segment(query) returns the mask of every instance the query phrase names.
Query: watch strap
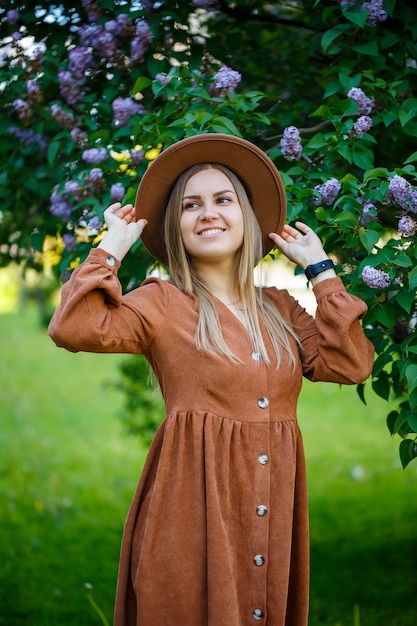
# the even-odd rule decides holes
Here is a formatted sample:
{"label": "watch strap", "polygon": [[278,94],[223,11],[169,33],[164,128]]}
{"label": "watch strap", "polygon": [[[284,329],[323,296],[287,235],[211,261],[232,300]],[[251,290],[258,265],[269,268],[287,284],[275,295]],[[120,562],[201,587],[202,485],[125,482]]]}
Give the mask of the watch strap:
{"label": "watch strap", "polygon": [[329,269],[334,269],[334,262],[330,259],[326,259],[318,263],[307,266],[304,272],[308,280],[310,280],[315,277],[319,274]]}

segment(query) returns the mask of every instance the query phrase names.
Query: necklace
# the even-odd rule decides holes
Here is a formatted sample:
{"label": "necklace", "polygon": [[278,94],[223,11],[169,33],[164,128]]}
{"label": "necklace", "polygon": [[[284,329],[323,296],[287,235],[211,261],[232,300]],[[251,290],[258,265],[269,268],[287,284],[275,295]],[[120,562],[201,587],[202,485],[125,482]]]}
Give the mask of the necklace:
{"label": "necklace", "polygon": [[238,299],[232,302],[228,303],[224,303],[226,307],[232,306],[238,304],[241,300],[241,298]]}

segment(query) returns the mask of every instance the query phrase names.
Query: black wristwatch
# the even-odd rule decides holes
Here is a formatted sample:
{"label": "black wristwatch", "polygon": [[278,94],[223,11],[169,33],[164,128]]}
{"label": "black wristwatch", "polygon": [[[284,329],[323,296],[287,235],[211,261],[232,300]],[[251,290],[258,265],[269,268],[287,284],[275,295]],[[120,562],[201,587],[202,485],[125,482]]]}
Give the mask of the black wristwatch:
{"label": "black wristwatch", "polygon": [[307,266],[304,272],[308,280],[310,280],[315,277],[319,274],[329,269],[334,269],[334,263],[330,258],[325,260],[318,263]]}

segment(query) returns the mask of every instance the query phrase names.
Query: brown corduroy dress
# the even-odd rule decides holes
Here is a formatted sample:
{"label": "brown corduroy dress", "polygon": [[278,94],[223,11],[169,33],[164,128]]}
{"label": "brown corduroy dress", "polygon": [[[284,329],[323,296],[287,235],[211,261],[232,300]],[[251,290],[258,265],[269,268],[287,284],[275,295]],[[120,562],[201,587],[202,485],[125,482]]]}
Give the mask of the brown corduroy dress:
{"label": "brown corduroy dress", "polygon": [[[153,441],[126,522],[122,544],[115,614],[115,626],[249,626],[257,622],[271,626],[306,626],[308,617],[309,550],[306,476],[302,442],[296,418],[296,406],[303,375],[310,379],[350,384],[362,381],[371,373],[374,350],[364,335],[359,321],[366,311],[365,303],[347,293],[338,277],[325,280],[314,289],[319,304],[315,320],[285,291],[269,288],[265,290],[285,319],[294,325],[304,348],[293,347],[299,358],[295,371],[284,352],[281,367],[267,366],[253,350],[251,339],[240,321],[218,300],[218,313],[224,338],[244,364],[236,366],[224,357],[211,353],[201,354],[196,350],[194,337],[198,311],[197,302],[166,281],[151,279],[123,297],[117,276],[118,262],[101,249],[94,249],[62,289],[62,300],[51,322],[49,332],[57,345],[75,351],[143,353],[156,373],[166,404],[166,416]],[[272,359],[273,349],[266,332],[263,337]]]}

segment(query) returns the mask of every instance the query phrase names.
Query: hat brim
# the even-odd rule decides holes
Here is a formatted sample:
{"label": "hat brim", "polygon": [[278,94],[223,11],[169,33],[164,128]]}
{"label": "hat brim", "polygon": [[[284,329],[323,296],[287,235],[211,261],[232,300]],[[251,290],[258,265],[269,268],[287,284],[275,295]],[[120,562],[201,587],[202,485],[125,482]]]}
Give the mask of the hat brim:
{"label": "hat brim", "polygon": [[226,134],[209,133],[194,136],[181,140],[165,149],[150,165],[142,178],[137,192],[135,204],[136,219],[146,219],[148,223],[141,236],[143,244],[154,258],[166,265],[168,261],[164,237],[164,223],[166,208],[173,186],[180,175],[191,166],[200,163],[217,163],[230,169],[243,183],[262,232],[263,248],[264,257],[273,247],[273,241],[267,236],[272,232],[280,233],[285,223],[286,211],[286,198],[285,189],[279,173],[271,159],[256,145],[244,139]]}

